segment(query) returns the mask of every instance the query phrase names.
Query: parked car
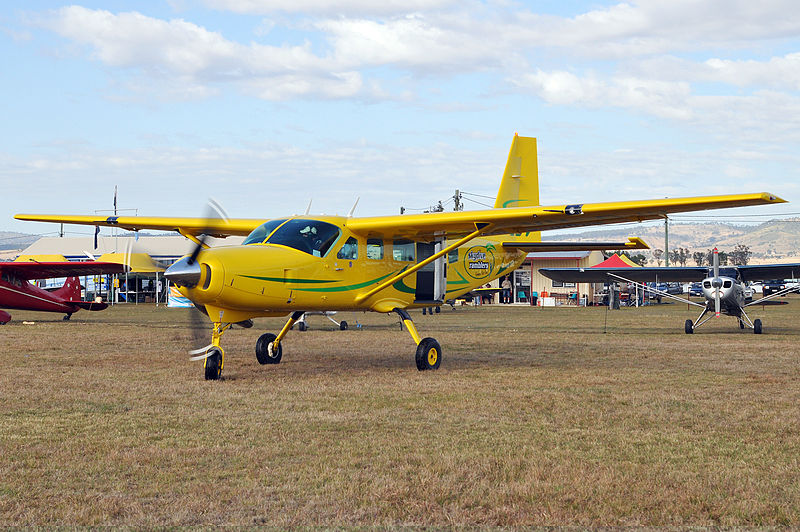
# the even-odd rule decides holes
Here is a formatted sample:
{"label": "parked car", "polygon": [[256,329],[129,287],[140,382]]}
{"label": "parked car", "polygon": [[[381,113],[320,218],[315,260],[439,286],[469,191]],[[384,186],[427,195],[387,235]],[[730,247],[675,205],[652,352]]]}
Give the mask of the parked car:
{"label": "parked car", "polygon": [[778,279],[776,280],[770,280],[762,282],[762,292],[763,296],[767,296],[775,293],[781,290],[784,290],[789,285],[782,279]]}
{"label": "parked car", "polygon": [[695,282],[690,284],[689,293],[690,296],[699,297],[703,297],[702,283],[700,282]]}

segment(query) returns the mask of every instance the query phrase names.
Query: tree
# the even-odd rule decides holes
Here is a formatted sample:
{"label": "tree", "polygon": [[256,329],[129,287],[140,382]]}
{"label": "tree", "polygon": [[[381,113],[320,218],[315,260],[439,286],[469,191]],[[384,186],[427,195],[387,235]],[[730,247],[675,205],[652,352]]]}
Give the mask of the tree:
{"label": "tree", "polygon": [[660,249],[657,248],[652,251],[652,255],[658,266],[661,266],[661,259],[664,253],[664,251]]}
{"label": "tree", "polygon": [[705,263],[705,253],[704,253],[700,251],[697,251],[692,254],[692,257],[695,262],[697,266],[703,266]]}
{"label": "tree", "polygon": [[669,254],[670,264],[675,265],[679,264],[679,260],[680,254],[678,249],[676,249],[669,252]]}
{"label": "tree", "polygon": [[688,260],[690,256],[690,252],[689,249],[685,248],[679,248],[678,251],[678,261],[681,265],[681,266],[685,267]]}
{"label": "tree", "polygon": [[734,250],[730,254],[730,260],[732,264],[737,265],[747,265],[752,254],[750,250],[749,246],[740,243],[735,246]]}
{"label": "tree", "polygon": [[623,254],[629,258],[633,262],[643,267],[647,262],[647,258],[644,253],[640,253],[633,255],[628,252],[623,252]]}

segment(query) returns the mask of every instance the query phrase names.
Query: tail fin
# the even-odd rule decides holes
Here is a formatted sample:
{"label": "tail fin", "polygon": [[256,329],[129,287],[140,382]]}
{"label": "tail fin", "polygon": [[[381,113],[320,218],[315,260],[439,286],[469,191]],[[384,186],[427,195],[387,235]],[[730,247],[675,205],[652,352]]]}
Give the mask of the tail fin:
{"label": "tail fin", "polygon": [[520,137],[515,133],[509,154],[507,163],[498,193],[494,208],[523,207],[539,206],[539,198],[537,148],[536,138],[530,137]]}
{"label": "tail fin", "polygon": [[67,301],[81,301],[81,286],[78,277],[68,277],[63,286],[53,292],[53,294]]}

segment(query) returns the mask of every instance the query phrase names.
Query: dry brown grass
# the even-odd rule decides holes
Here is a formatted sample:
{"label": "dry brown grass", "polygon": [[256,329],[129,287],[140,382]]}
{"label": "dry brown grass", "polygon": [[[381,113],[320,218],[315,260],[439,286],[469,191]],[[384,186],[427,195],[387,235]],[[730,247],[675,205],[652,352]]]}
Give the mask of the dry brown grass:
{"label": "dry brown grass", "polygon": [[419,373],[414,366],[412,341],[393,316],[346,314],[352,328],[360,320],[365,329],[340,332],[321,317],[311,318],[311,332],[290,332],[280,366],[259,366],[252,352],[260,332],[278,330],[282,320],[258,320],[255,329],[229,331],[222,340],[228,354],[223,382],[204,382],[201,364],[187,362],[186,347],[191,338],[187,311],[146,306],[116,307],[100,313],[81,312],[65,323],[56,315],[14,312],[15,321],[0,329],[3,339],[0,415],[0,525],[59,524],[157,526],[211,524],[296,526],[309,525],[800,525],[800,350],[797,318],[800,298],[790,305],[753,309],[766,325],[764,336],[739,331],[730,317],[687,337],[682,322],[695,314],[679,304],[608,313],[601,309],[462,308],[431,317],[414,314],[423,336],[436,336],[445,351],[441,370]]}

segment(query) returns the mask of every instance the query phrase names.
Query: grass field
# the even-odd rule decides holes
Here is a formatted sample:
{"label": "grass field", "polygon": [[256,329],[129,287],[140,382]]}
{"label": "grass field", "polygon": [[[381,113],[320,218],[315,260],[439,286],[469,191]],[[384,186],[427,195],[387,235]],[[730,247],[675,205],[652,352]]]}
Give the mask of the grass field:
{"label": "grass field", "polygon": [[201,363],[190,363],[186,351],[192,336],[188,311],[144,306],[115,307],[100,313],[81,312],[65,323],[56,315],[12,311],[14,321],[3,327],[0,382],[0,525],[261,525],[290,526],[497,525],[800,525],[800,298],[787,305],[754,308],[750,316],[764,320],[764,335],[739,330],[732,318],[717,319],[690,336],[683,333],[683,322],[697,313],[679,304],[624,310],[503,307],[444,309],[438,316],[413,315],[422,335],[438,338],[445,354],[439,372],[417,372],[413,359],[414,343],[393,316],[343,313],[352,330],[338,331],[322,317],[311,317],[309,332],[292,331],[285,341],[283,361],[278,366],[259,366],[253,348],[259,333],[278,330],[283,320],[259,319],[253,329],[229,331],[222,340],[227,354],[223,381],[204,382]]}

